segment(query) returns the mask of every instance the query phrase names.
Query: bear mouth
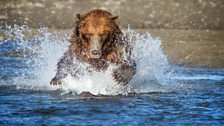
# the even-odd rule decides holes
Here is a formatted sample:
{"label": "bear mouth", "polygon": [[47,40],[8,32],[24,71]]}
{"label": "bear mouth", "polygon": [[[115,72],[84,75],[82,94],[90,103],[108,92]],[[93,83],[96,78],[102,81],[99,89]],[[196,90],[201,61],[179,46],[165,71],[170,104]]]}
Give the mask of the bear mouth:
{"label": "bear mouth", "polygon": [[100,59],[101,56],[91,55],[90,54],[90,58],[95,59]]}

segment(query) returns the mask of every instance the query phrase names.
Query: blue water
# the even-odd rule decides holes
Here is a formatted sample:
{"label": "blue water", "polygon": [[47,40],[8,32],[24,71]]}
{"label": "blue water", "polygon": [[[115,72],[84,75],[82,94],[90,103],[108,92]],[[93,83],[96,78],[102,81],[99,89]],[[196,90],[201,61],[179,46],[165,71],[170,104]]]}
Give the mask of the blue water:
{"label": "blue water", "polygon": [[[169,66],[170,73],[166,71],[160,76],[161,72],[155,73],[162,68],[153,67],[156,65],[151,62],[150,70],[154,71],[156,76],[150,76],[152,79],[141,81],[137,79],[133,82],[133,89],[123,94],[119,93],[115,95],[106,94],[100,94],[90,97],[83,97],[78,95],[72,90],[60,88],[55,89],[49,86],[49,80],[52,76],[47,74],[54,70],[55,64],[49,64],[54,67],[47,70],[38,69],[47,64],[56,62],[58,57],[52,57],[52,61],[48,61],[49,58],[48,53],[44,53],[45,57],[39,55],[40,49],[39,39],[21,40],[17,39],[9,40],[0,43],[0,125],[84,125],[171,125],[224,125],[224,69],[193,68],[189,68],[181,66]],[[152,58],[150,62],[160,60],[163,64],[167,65],[166,60],[156,59]],[[148,88],[141,89],[141,84]],[[53,51],[58,50],[55,44]],[[60,57],[61,53],[55,54]],[[167,78],[161,77],[165,74]],[[64,43],[62,47],[67,47]],[[45,46],[53,47],[50,45],[43,45]],[[43,49],[42,50],[49,50],[49,48]],[[157,81],[158,78],[163,81]],[[158,54],[162,53],[159,50]],[[45,76],[40,76],[40,74]]]}
{"label": "blue water", "polygon": [[13,87],[1,87],[0,100],[1,98],[0,123],[2,125],[172,125],[223,125],[223,114],[224,109],[223,104],[223,90],[217,91],[180,92],[160,93],[159,92],[143,94],[138,94],[127,96],[121,96],[95,97],[90,99],[80,98],[71,95],[63,96],[59,96],[57,92],[43,92],[21,91],[13,89]]}

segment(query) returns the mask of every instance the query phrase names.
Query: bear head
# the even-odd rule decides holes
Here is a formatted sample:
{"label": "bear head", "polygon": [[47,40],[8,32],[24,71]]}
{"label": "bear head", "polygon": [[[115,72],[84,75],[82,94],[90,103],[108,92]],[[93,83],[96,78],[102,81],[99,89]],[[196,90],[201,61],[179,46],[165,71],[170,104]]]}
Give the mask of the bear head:
{"label": "bear head", "polygon": [[94,59],[98,59],[105,55],[106,52],[110,52],[109,51],[115,44],[116,46],[117,38],[121,33],[121,31],[118,26],[115,20],[119,17],[117,16],[112,16],[112,14],[106,11],[98,9],[95,9],[86,14],[83,15],[79,14],[76,15],[77,20],[76,24],[77,24],[75,31],[76,36],[80,38],[83,45],[89,55],[90,58]]}

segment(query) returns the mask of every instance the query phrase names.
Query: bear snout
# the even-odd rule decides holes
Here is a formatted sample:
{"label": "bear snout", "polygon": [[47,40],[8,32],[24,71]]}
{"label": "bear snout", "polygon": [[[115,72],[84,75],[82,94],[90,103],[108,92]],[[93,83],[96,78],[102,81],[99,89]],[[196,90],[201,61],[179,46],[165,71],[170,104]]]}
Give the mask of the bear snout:
{"label": "bear snout", "polygon": [[96,59],[100,58],[102,53],[101,48],[102,50],[102,43],[100,37],[96,36],[91,36],[90,39],[90,57]]}

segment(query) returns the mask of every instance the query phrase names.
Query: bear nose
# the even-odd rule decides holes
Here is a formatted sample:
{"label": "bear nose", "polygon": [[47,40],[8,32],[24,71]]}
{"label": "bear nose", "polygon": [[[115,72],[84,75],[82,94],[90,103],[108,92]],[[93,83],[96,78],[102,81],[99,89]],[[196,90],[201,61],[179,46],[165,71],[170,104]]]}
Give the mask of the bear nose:
{"label": "bear nose", "polygon": [[95,50],[91,51],[91,54],[95,55],[99,55],[100,54],[99,51]]}

